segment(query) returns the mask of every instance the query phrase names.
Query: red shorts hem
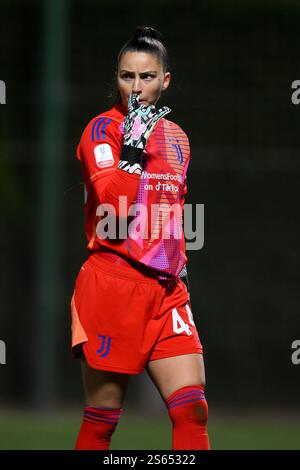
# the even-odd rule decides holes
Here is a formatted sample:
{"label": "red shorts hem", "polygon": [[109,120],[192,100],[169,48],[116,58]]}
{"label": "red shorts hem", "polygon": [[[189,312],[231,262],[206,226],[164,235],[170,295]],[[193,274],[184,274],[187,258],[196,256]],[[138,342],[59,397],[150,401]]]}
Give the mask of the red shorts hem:
{"label": "red shorts hem", "polygon": [[150,362],[156,360],[162,359],[170,357],[174,357],[183,355],[194,354],[202,354],[203,356],[203,348],[197,348],[192,350],[177,351],[172,353],[168,353],[166,354],[168,355],[151,357],[148,362]]}
{"label": "red shorts hem", "polygon": [[[85,350],[87,348],[83,347],[88,343],[84,343],[82,346],[82,354],[80,355],[77,353],[76,355],[72,354],[75,359],[81,358],[81,359],[85,358],[89,366],[94,369],[101,370],[105,370],[113,372],[123,373],[135,375],[135,374],[139,374],[143,373],[144,369],[138,369],[140,370],[133,369],[129,369],[116,366],[104,365],[96,363],[90,359],[88,354],[87,354]],[[79,346],[78,344],[77,347]]]}

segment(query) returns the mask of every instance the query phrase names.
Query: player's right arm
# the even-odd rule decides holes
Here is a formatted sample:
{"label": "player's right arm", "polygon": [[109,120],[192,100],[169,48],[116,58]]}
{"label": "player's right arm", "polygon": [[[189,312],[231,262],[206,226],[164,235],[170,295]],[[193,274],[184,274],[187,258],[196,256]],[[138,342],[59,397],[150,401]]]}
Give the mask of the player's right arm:
{"label": "player's right arm", "polygon": [[[108,203],[113,205],[117,216],[123,217],[127,217],[130,206],[136,202],[137,194],[140,182],[140,174],[132,173],[120,168],[120,158],[123,142],[123,138],[119,128],[119,123],[107,117],[99,117],[92,120],[87,126],[83,133],[77,149],[77,157],[81,164],[85,182],[87,187],[88,192],[91,188],[95,192],[100,204]],[[127,205],[122,204],[120,210],[119,205],[119,196],[126,196],[127,200]]]}

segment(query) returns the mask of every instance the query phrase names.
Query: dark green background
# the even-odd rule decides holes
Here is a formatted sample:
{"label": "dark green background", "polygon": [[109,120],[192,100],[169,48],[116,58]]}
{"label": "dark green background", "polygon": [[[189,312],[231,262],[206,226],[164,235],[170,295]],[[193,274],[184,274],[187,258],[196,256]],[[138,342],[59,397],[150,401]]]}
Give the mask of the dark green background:
{"label": "dark green background", "polygon": [[[193,311],[205,352],[208,402],[213,414],[218,418],[218,410],[227,410],[240,417],[246,409],[245,423],[250,422],[252,412],[273,413],[276,417],[299,414],[300,367],[291,363],[291,343],[300,337],[299,302],[299,142],[300,107],[291,103],[292,81],[300,79],[299,42],[300,4],[296,1],[152,1],[148,4],[135,2],[78,0],[67,1],[62,36],[56,38],[63,50],[63,72],[57,83],[56,93],[49,98],[47,88],[47,34],[58,35],[59,28],[54,21],[52,33],[47,29],[47,1],[1,0],[0,77],[7,85],[7,104],[0,108],[1,235],[0,338],[7,344],[7,364],[0,367],[1,383],[0,408],[19,406],[24,410],[76,408],[78,418],[83,401],[79,364],[70,357],[69,304],[76,275],[86,256],[83,211],[83,185],[75,150],[81,134],[89,119],[112,106],[111,90],[117,53],[138,25],[151,25],[161,31],[170,54],[172,78],[170,87],[160,102],[173,108],[169,118],[179,124],[189,136],[191,147],[191,162],[188,173],[188,203],[205,205],[205,243],[203,250],[187,252]],[[58,227],[47,227],[47,216],[41,219],[41,182],[45,176],[44,156],[45,142],[56,158],[49,172]],[[134,377],[127,398],[129,409],[151,412],[151,406],[159,408],[157,391],[142,377]],[[58,142],[47,134],[46,109],[53,102],[63,114]],[[43,301],[47,304],[47,315],[53,315],[54,329],[41,326],[39,291],[45,286]],[[45,360],[52,364],[52,371],[41,389],[36,364]],[[49,279],[40,281],[40,268],[44,265],[47,274],[48,259],[56,261],[56,271],[48,271]],[[46,250],[42,251],[37,242],[41,232],[46,233]],[[154,401],[143,401],[145,388],[149,396],[155,395]],[[39,331],[48,332],[38,342]],[[58,272],[55,280],[51,279],[52,272]]]}

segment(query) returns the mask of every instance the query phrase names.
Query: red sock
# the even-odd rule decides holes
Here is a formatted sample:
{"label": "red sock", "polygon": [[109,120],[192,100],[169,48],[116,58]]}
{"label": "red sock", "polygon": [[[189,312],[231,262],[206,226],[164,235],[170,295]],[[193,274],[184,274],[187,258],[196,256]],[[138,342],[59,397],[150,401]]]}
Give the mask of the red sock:
{"label": "red sock", "polygon": [[172,433],[172,450],[210,450],[210,445],[206,427],[208,415],[208,406],[204,394],[204,386],[200,385],[193,385],[184,387],[176,391],[167,398],[166,403],[173,426]]}
{"label": "red sock", "polygon": [[111,442],[111,437],[119,421],[122,409],[104,408],[99,408],[87,406],[84,409],[83,421],[80,429],[76,443],[75,450],[108,450]]}

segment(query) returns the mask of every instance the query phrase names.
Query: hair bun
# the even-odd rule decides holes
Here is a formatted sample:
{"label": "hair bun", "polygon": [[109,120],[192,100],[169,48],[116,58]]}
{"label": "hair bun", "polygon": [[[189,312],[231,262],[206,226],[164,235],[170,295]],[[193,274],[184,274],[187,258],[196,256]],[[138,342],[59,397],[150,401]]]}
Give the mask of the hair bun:
{"label": "hair bun", "polygon": [[147,37],[155,39],[160,41],[162,40],[162,36],[160,32],[153,28],[149,26],[140,26],[142,27],[137,27],[135,32],[134,39],[146,38]]}

